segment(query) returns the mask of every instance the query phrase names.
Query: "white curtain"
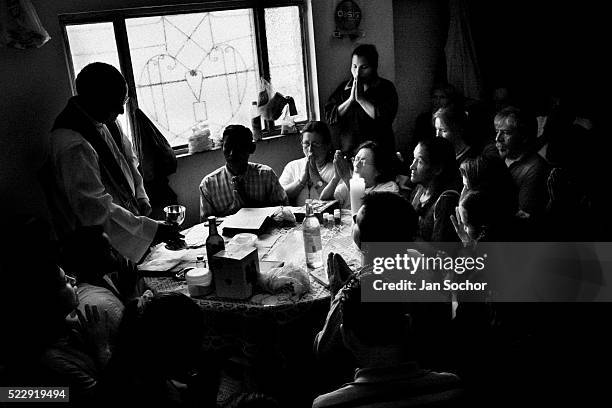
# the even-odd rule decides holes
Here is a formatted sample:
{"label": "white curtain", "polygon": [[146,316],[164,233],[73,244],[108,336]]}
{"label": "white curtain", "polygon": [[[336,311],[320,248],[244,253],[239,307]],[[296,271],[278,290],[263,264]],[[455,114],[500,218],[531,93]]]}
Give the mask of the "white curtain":
{"label": "white curtain", "polygon": [[480,99],[482,95],[482,85],[481,78],[470,26],[470,22],[468,8],[465,0],[449,0],[449,8],[450,18],[447,41],[445,46],[445,50],[447,69],[447,81],[451,84],[468,99]]}

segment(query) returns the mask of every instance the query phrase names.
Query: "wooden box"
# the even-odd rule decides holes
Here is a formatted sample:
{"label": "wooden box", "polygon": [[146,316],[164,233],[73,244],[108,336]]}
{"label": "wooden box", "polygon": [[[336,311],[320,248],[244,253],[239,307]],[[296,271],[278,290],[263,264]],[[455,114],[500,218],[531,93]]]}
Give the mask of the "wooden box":
{"label": "wooden box", "polygon": [[211,268],[215,285],[216,296],[237,299],[245,299],[251,296],[259,274],[259,263],[257,249],[253,247],[238,247],[227,250],[221,251],[212,256],[212,261]]}

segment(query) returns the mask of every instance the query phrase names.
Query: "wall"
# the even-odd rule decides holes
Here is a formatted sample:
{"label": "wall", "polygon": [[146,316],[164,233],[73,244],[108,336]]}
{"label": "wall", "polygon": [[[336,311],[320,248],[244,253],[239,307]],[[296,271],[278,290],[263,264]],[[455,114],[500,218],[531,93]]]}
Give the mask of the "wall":
{"label": "wall", "polygon": [[[0,48],[0,152],[0,203],[10,213],[18,212],[48,217],[43,195],[35,175],[42,165],[45,156],[48,133],[55,117],[61,110],[70,94],[70,89],[60,28],[57,15],[63,13],[94,11],[117,8],[161,5],[170,1],[158,0],[72,0],[56,1],[32,0],[33,4],[52,39],[43,48],[24,51]],[[333,8],[327,0],[313,0],[310,13],[313,17],[314,41],[317,51],[315,55],[319,85],[319,100],[324,102],[333,88],[349,71],[349,55],[354,45],[348,40],[332,40],[333,22]],[[189,213],[186,225],[196,221],[198,210],[198,185],[202,177],[223,163],[221,152],[210,152],[192,156],[180,158],[178,171],[171,179],[171,185],[178,192],[180,202],[187,205]],[[381,50],[381,73],[393,79],[393,49],[382,44],[392,44],[392,24],[387,24],[384,30],[375,30],[375,22],[381,19],[391,22],[392,11],[391,0],[377,2],[361,0],[364,13],[364,27],[367,33],[365,40],[376,43]],[[278,173],[287,161],[297,158],[301,155],[299,144],[292,138],[280,138],[260,143],[253,159],[270,164]]]}
{"label": "wall", "polygon": [[400,102],[395,125],[398,150],[404,152],[410,143],[415,120],[418,115],[430,108],[430,90],[444,68],[444,48],[446,36],[445,1],[433,0],[394,0],[393,5],[393,21],[395,44],[395,68],[397,80],[395,84],[397,89]]}

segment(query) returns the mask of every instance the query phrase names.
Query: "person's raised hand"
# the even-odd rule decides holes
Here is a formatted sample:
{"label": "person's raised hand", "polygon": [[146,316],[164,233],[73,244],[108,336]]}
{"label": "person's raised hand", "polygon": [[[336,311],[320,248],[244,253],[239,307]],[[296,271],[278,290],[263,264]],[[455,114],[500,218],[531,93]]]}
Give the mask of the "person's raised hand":
{"label": "person's raised hand", "polygon": [[316,163],[316,157],[312,154],[311,153],[308,157],[308,164],[309,178],[311,182],[316,183],[320,181],[323,181],[318,170]]}
{"label": "person's raised hand", "polygon": [[341,151],[337,150],[334,156],[333,162],[335,171],[339,178],[346,182],[350,179],[351,175],[351,171],[350,164],[346,158],[342,155]]}
{"label": "person's raised hand", "polygon": [[450,218],[456,232],[461,241],[465,244],[470,244],[474,241],[470,238],[465,229],[465,224],[463,223],[459,214],[459,208],[455,206],[455,215],[450,215]]}
{"label": "person's raised hand", "polygon": [[353,272],[343,259],[341,255],[333,253],[329,253],[327,260],[327,272],[329,284],[329,289],[333,298],[335,296],[353,273]]}
{"label": "person's raised hand", "polygon": [[81,329],[80,332],[86,345],[93,351],[99,363],[103,368],[111,357],[109,334],[110,335],[109,315],[107,310],[99,311],[96,305],[85,304],[85,316],[78,308],[76,311]]}

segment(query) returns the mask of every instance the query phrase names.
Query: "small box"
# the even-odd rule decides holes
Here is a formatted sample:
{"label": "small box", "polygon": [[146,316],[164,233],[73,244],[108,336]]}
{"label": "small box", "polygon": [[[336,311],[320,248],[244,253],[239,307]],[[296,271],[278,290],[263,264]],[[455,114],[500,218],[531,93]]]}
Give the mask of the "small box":
{"label": "small box", "polygon": [[257,249],[253,247],[242,246],[220,251],[212,256],[210,268],[213,272],[213,276],[217,296],[236,299],[244,299],[252,296],[259,272],[259,263]]}

